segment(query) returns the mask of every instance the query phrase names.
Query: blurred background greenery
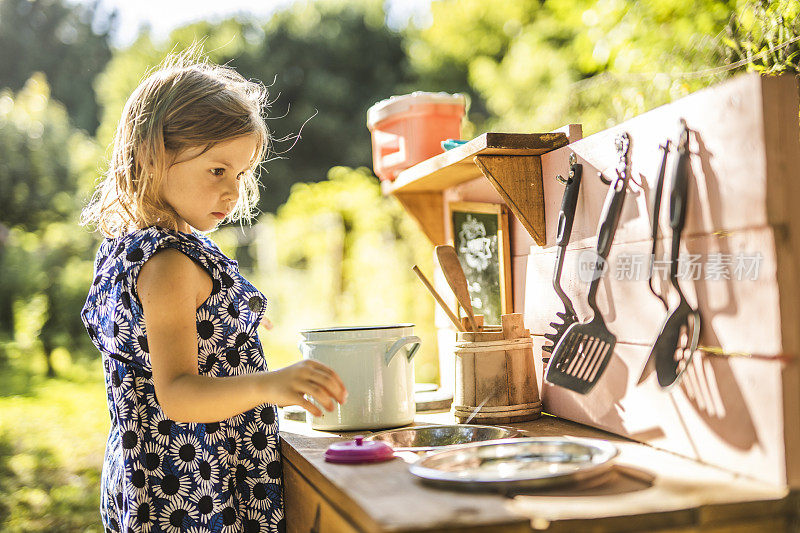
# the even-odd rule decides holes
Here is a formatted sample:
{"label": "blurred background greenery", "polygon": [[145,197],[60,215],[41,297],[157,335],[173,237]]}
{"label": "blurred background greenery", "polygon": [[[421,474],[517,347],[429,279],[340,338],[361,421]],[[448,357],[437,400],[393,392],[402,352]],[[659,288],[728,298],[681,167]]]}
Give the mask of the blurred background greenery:
{"label": "blurred background greenery", "polygon": [[432,247],[394,199],[382,197],[378,181],[372,173],[369,134],[365,126],[366,108],[382,98],[415,90],[466,92],[470,102],[465,138],[487,131],[540,132],[579,122],[588,135],[745,70],[798,75],[800,11],[797,1],[581,0],[433,0],[428,16],[389,26],[383,0],[326,0],[289,2],[265,20],[245,14],[183,25],[162,38],[144,28],[130,44],[114,44],[119,18],[101,4],[60,0],[0,0],[0,365],[0,531],[99,531],[99,474],[108,422],[99,357],[80,323],[79,312],[86,295],[99,236],[78,225],[78,214],[106,165],[109,143],[123,104],[142,76],[168,53],[202,41],[209,56],[269,85],[272,98],[269,124],[277,141],[272,159],[264,165],[261,215],[253,227],[224,227],[212,236],[269,298],[268,312],[276,328],[261,334],[268,360],[274,369],[297,360],[296,331],[313,326],[414,322],[424,342],[416,367],[418,382],[436,382],[438,374],[432,300],[409,270],[414,263],[432,272]]}

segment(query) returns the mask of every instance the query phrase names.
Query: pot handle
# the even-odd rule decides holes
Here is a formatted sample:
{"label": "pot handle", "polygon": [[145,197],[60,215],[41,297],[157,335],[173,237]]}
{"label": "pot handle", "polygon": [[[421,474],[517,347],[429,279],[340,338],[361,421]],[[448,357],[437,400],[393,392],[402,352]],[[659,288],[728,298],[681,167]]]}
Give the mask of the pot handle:
{"label": "pot handle", "polygon": [[399,339],[386,351],[385,358],[386,364],[388,365],[393,357],[399,350],[403,346],[410,343],[414,343],[409,351],[407,356],[408,360],[412,359],[418,350],[421,344],[421,339],[417,336],[406,336]]}

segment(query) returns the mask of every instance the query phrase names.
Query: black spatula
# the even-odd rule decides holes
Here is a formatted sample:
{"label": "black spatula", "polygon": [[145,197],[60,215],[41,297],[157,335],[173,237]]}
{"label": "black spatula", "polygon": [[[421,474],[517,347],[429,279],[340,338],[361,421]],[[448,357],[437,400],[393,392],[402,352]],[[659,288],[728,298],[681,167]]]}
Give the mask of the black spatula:
{"label": "black spatula", "polygon": [[609,361],[616,343],[616,336],[610,332],[605,323],[596,302],[596,295],[617,227],[626,195],[629,172],[627,155],[629,143],[628,134],[623,134],[617,141],[617,147],[621,155],[620,166],[617,170],[617,175],[610,185],[600,218],[596,250],[597,257],[594,263],[587,301],[593,312],[593,317],[589,322],[575,323],[569,327],[555,347],[547,372],[546,379],[552,383],[582,394],[588,393],[594,386],[604,371]]}
{"label": "black spatula", "polygon": [[565,332],[572,324],[577,322],[578,318],[571,301],[562,288],[560,282],[564,258],[564,253],[569,242],[574,218],[582,174],[582,165],[578,164],[574,152],[570,156],[570,172],[565,184],[565,189],[558,218],[558,222],[556,243],[558,247],[553,278],[553,286],[564,306],[564,311],[555,313],[559,321],[552,321],[549,325],[555,329],[555,333],[547,333],[543,336],[552,344],[546,344],[542,347],[543,355],[542,360],[546,365],[549,360],[549,355]]}

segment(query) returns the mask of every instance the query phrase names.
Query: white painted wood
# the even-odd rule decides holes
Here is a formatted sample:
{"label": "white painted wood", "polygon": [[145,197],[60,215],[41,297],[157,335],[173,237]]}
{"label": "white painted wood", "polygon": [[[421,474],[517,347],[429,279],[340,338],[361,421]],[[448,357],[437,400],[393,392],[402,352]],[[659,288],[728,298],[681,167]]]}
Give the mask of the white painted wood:
{"label": "white painted wood", "polygon": [[[730,352],[745,352],[764,355],[780,355],[783,351],[780,332],[781,321],[772,230],[763,227],[722,237],[706,235],[687,239],[683,242],[682,251],[702,257],[700,275],[712,274],[708,260],[715,252],[734,258],[761,255],[757,279],[737,280],[734,263],[726,269],[733,279],[680,279],[680,286],[693,306],[699,301],[703,324],[701,344],[721,347]],[[643,241],[638,243],[614,244],[608,262],[610,270],[601,282],[597,297],[598,305],[609,328],[621,342],[651,345],[667,314],[660,300],[651,293],[646,278],[651,242]],[[527,262],[525,301],[526,326],[535,334],[550,332],[549,323],[556,318],[555,313],[564,309],[552,286],[552,276],[555,260],[555,246],[544,250],[533,246]],[[571,299],[580,319],[590,319],[592,314],[586,300],[589,285],[588,280],[581,280],[578,270],[580,258],[593,258],[594,244],[587,240],[593,246],[566,251],[562,276],[562,286]],[[640,262],[639,278],[633,280],[635,272],[628,268],[637,258]],[[677,296],[669,285],[664,283],[664,287],[672,301],[677,301]],[[754,334],[748,325],[758,324],[758,334]]]}
{"label": "white painted wood", "polygon": [[[562,417],[627,436],[642,442],[777,485],[785,485],[784,444],[782,410],[781,363],[737,358],[697,357],[682,383],[667,393],[661,391],[653,375],[640,386],[636,387],[649,347],[618,343],[605,375],[590,393],[584,396],[546,382],[542,387],[544,410]],[[534,351],[541,345],[543,338],[536,336],[534,340]]]}

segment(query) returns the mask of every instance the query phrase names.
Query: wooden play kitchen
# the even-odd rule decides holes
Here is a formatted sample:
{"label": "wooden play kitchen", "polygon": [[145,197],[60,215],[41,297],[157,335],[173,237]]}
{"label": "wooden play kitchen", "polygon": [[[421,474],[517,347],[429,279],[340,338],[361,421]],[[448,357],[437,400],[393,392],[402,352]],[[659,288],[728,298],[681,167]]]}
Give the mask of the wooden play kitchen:
{"label": "wooden play kitchen", "polygon": [[[499,425],[517,431],[519,437],[595,438],[617,446],[613,468],[587,482],[528,491],[474,492],[431,485],[408,471],[421,460],[412,452],[395,453],[399,458],[374,464],[346,465],[327,463],[322,456],[330,444],[353,438],[353,433],[322,433],[295,421],[282,424],[287,523],[292,531],[797,531],[799,526],[797,489],[800,484],[800,379],[796,358],[800,351],[800,138],[797,79],[749,74],[693,94],[584,139],[578,124],[544,134],[489,133],[416,164],[383,182],[383,191],[396,197],[421,226],[434,245],[464,250],[459,240],[465,232],[475,241],[467,251],[482,261],[491,245],[499,257],[500,297],[495,303],[476,298],[473,280],[465,300],[460,281],[453,282],[445,248],[437,248],[436,272],[418,274],[442,300],[436,311],[442,388],[454,391],[450,411],[417,414],[414,425],[461,423]],[[477,221],[492,221],[485,209],[455,231],[452,205],[497,205],[496,229],[476,232]],[[462,301],[464,310],[479,301],[484,312],[454,312]],[[480,315],[498,317],[484,325]]]}

